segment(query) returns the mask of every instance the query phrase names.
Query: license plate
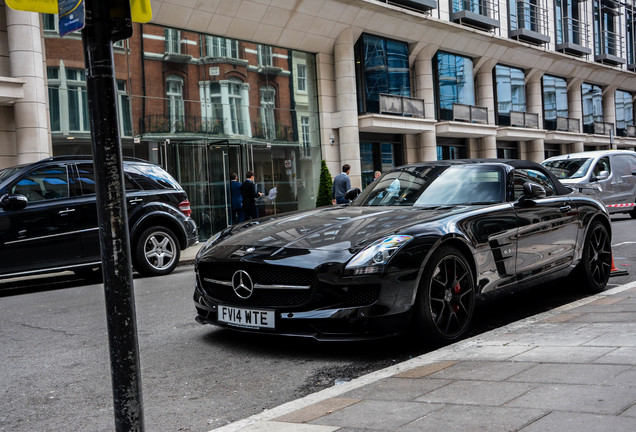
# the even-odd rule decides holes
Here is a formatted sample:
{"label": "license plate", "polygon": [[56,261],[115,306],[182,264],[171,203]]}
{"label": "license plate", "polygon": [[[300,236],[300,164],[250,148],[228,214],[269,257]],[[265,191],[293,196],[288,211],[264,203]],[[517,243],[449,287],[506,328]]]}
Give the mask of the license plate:
{"label": "license plate", "polygon": [[254,329],[275,329],[275,312],[271,310],[259,310],[239,308],[220,305],[218,308],[218,314],[217,321],[238,327]]}

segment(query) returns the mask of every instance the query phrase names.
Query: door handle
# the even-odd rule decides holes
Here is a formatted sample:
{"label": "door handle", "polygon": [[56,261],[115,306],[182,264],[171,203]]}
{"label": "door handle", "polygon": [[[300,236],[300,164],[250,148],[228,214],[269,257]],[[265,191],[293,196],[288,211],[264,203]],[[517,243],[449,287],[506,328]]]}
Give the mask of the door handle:
{"label": "door handle", "polygon": [[59,211],[58,214],[62,216],[67,215],[70,213],[76,212],[74,208],[68,209],[67,207],[67,209]]}
{"label": "door handle", "polygon": [[565,213],[566,213],[570,212],[572,208],[571,207],[570,205],[566,205],[561,207],[560,208],[560,212]]}
{"label": "door handle", "polygon": [[141,198],[137,198],[129,200],[129,204],[132,205],[134,205],[140,202],[143,202],[143,199]]}

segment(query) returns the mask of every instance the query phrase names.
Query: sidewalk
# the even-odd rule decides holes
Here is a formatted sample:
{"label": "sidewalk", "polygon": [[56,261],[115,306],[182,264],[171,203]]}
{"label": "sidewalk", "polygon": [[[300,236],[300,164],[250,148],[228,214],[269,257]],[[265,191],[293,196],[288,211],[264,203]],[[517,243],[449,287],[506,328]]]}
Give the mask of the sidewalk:
{"label": "sidewalk", "polygon": [[627,284],[434,351],[413,359],[285,404],[215,430],[219,432],[242,431],[313,432],[378,430],[383,431],[545,431],[549,430],[585,432],[612,431],[636,431],[636,281]]}

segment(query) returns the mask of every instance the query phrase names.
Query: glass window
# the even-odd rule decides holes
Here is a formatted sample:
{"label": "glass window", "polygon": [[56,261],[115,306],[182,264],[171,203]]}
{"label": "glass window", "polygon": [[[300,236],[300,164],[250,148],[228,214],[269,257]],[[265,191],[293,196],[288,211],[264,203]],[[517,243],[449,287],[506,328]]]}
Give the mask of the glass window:
{"label": "glass window", "polygon": [[616,33],[615,18],[616,11],[614,9],[619,6],[611,4],[605,4],[604,6],[600,0],[593,0],[593,10],[594,20],[593,24],[594,30],[594,54],[599,55],[604,54],[617,55],[617,44],[622,37],[621,35]]}
{"label": "glass window", "polygon": [[310,121],[308,116],[301,116],[301,132],[302,156],[305,157],[310,157],[310,148],[311,144],[310,137],[310,126],[309,121]]}
{"label": "glass window", "polygon": [[59,68],[47,67],[47,82],[48,86],[49,102],[51,129],[52,132],[57,132],[61,131],[61,110],[60,91]]}
{"label": "glass window", "polygon": [[582,45],[582,32],[587,30],[584,22],[580,20],[579,1],[577,0],[555,0],[556,44],[571,43],[578,45]]}
{"label": "glass window", "polygon": [[68,180],[67,169],[65,165],[49,166],[41,168],[31,172],[24,176],[16,183],[11,187],[11,193],[21,194],[25,195],[30,202],[61,198],[65,198],[69,196]]}
{"label": "glass window", "polygon": [[599,86],[583,83],[581,88],[582,88],[583,130],[586,133],[593,134],[595,131],[594,122],[603,122],[602,90]]}
{"label": "glass window", "polygon": [[501,65],[497,65],[494,70],[495,74],[496,91],[497,124],[506,126],[510,125],[510,111],[524,112],[526,111],[524,74],[523,70]]}
{"label": "glass window", "polygon": [[58,15],[50,14],[42,14],[42,18],[43,28],[44,31],[50,31],[57,32],[58,30]]}
{"label": "glass window", "polygon": [[513,176],[514,180],[514,197],[517,201],[523,194],[523,184],[528,182],[542,186],[546,192],[546,197],[549,196],[555,195],[555,188],[551,181],[546,175],[539,171],[531,169],[516,169]]}
{"label": "glass window", "polygon": [[297,87],[299,92],[306,92],[307,90],[307,69],[305,64],[298,64],[297,67],[297,73],[296,77],[297,81]]}
{"label": "glass window", "polygon": [[171,126],[170,130],[173,132],[180,130],[184,122],[185,113],[184,112],[183,89],[183,78],[176,75],[168,75],[166,85],[166,91],[169,121]]}
{"label": "glass window", "polygon": [[626,8],[625,19],[626,17],[626,35],[627,61],[628,65],[633,65],[636,61],[635,49],[636,35],[634,27],[634,19],[633,6],[628,5]]}
{"label": "glass window", "polygon": [[604,170],[608,175],[611,174],[611,170],[609,158],[607,155],[606,157],[602,157],[595,165],[592,173],[593,177],[598,177]]}
{"label": "glass window", "polygon": [[230,58],[239,59],[239,54],[238,41],[236,40],[213,36],[205,36],[205,42],[206,56],[218,58]]}
{"label": "glass window", "polygon": [[271,67],[273,64],[272,47],[267,45],[258,45],[258,58],[259,66]]}
{"label": "glass window", "polygon": [[438,96],[437,104],[438,108],[438,118],[441,120],[453,120],[453,104],[457,103],[471,105],[475,105],[475,99],[473,69],[473,61],[469,58],[465,57],[443,52],[437,52],[435,60]]}
{"label": "glass window", "polygon": [[122,136],[128,137],[132,136],[132,125],[131,110],[130,99],[126,89],[126,81],[122,80],[117,80],[117,87],[118,105],[120,128],[120,132]]}
{"label": "glass window", "polygon": [[543,18],[543,10],[538,7],[538,0],[509,0],[509,9],[511,30],[522,29],[530,30],[536,32],[540,32],[540,22]]}
{"label": "glass window", "polygon": [[66,68],[66,85],[68,92],[68,118],[70,131],[85,132],[90,131],[89,123],[87,93],[86,89],[85,72],[83,69],[76,69]]}
{"label": "glass window", "polygon": [[228,91],[230,114],[232,133],[237,134],[246,134],[246,127],[243,115],[243,101],[241,89],[242,82],[237,80],[230,80],[228,87]]}
{"label": "glass window", "polygon": [[181,52],[180,45],[180,31],[178,30],[166,28],[164,33],[165,37],[165,53],[178,54]]}
{"label": "glass window", "polygon": [[542,79],[543,88],[544,128],[551,130],[556,130],[557,126],[557,117],[568,117],[568,107],[567,84],[565,79],[547,75],[544,75]]}
{"label": "glass window", "polygon": [[616,121],[616,133],[620,136],[627,136],[627,126],[634,126],[634,121],[633,108],[632,95],[626,91],[617,90],[615,93]]}
{"label": "glass window", "polygon": [[271,140],[276,139],[275,118],[274,110],[275,104],[275,90],[272,86],[261,87],[260,95],[261,109],[260,107],[261,115],[261,120],[266,139]]}
{"label": "glass window", "polygon": [[359,112],[379,113],[379,94],[387,94],[411,97],[409,64],[408,59],[409,53],[407,44],[401,42],[364,34],[356,44],[355,50],[356,64],[356,76],[358,88],[358,104]]}

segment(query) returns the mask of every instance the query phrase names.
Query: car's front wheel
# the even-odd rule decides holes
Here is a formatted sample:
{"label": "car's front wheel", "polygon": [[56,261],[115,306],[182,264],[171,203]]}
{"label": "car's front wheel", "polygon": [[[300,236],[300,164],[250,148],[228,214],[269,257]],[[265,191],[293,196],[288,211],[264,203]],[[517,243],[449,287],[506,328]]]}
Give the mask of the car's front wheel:
{"label": "car's front wheel", "polygon": [[464,335],[468,329],[473,316],[475,301],[475,289],[474,278],[469,264],[463,253],[454,247],[444,246],[437,250],[431,258],[423,274],[418,295],[418,301],[416,305],[416,321],[418,329],[426,340],[436,343],[446,343],[455,341]]}
{"label": "car's front wheel", "polygon": [[609,279],[611,271],[611,266],[612,254],[611,249],[610,236],[608,231],[604,224],[598,221],[594,221],[590,224],[583,248],[583,254],[577,268],[577,276],[579,284],[586,292],[600,292],[604,290]]}
{"label": "car's front wheel", "polygon": [[153,276],[164,275],[172,272],[177,265],[180,257],[180,250],[178,241],[175,235],[171,230],[164,227],[154,226],[145,230],[138,238],[134,247],[134,260],[135,268],[141,275]]}

